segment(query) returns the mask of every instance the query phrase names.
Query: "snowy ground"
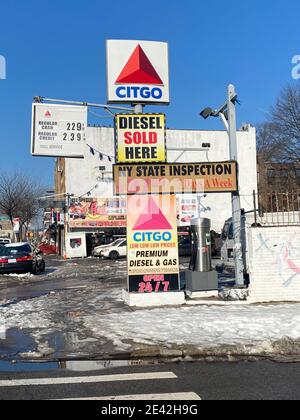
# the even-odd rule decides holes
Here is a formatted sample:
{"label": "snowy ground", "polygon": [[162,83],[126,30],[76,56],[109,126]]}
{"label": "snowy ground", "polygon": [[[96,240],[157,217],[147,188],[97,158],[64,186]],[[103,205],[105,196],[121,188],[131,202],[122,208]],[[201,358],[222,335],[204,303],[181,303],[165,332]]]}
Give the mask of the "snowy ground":
{"label": "snowy ground", "polygon": [[[0,288],[0,358],[37,357],[85,357],[120,352],[133,353],[141,350],[158,348],[184,350],[191,354],[220,354],[224,353],[247,354],[282,353],[297,352],[300,347],[300,304],[252,305],[253,306],[238,305],[222,307],[216,306],[186,306],[178,308],[161,308],[145,310],[133,310],[125,306],[121,299],[121,292],[126,280],[126,261],[111,262],[92,259],[67,263],[51,259],[48,265],[48,272],[37,282],[22,285]],[[7,332],[4,338],[3,329]]]}

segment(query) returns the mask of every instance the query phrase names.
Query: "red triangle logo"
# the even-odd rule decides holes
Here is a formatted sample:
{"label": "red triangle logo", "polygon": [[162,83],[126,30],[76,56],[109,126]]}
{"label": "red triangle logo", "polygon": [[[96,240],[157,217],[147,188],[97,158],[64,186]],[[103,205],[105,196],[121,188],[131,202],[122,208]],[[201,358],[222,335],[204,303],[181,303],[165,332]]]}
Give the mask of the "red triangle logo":
{"label": "red triangle logo", "polygon": [[133,229],[133,230],[137,231],[137,230],[141,231],[148,230],[172,230],[172,227],[169,222],[163,214],[161,210],[156,203],[152,197],[149,197],[148,202],[142,214],[138,219]]}
{"label": "red triangle logo", "polygon": [[49,110],[45,112],[45,117],[51,117],[52,115],[50,111]]}
{"label": "red triangle logo", "polygon": [[115,84],[139,84],[160,85],[164,85],[160,77],[154,68],[149,59],[140,45],[138,45],[131,56],[118,78]]}

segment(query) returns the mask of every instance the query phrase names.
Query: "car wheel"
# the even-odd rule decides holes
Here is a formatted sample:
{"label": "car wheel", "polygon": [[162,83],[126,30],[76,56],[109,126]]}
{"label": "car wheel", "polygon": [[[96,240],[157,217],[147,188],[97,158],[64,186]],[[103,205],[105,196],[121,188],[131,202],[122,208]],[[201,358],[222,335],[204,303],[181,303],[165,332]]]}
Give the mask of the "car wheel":
{"label": "car wheel", "polygon": [[32,269],[32,274],[37,275],[38,275],[43,272],[45,271],[45,262],[43,261],[42,260],[38,266],[37,264],[33,270]]}
{"label": "car wheel", "polygon": [[117,251],[112,251],[109,256],[110,256],[110,259],[115,261],[116,260],[119,258],[119,255]]}
{"label": "car wheel", "polygon": [[39,273],[38,267],[36,266],[33,270],[32,268],[31,274],[36,275],[40,274]]}
{"label": "car wheel", "polygon": [[45,266],[45,262],[44,259],[41,263],[39,270],[39,272],[44,272],[45,270],[46,264]]}

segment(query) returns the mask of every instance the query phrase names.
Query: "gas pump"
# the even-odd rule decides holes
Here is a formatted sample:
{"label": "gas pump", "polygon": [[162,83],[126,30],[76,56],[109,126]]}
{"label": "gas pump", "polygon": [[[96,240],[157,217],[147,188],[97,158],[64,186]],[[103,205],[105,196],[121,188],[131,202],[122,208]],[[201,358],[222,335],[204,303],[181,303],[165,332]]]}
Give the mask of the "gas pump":
{"label": "gas pump", "polygon": [[204,218],[194,218],[191,222],[190,234],[191,238],[191,257],[189,269],[186,273],[186,290],[189,292],[207,291],[218,290],[218,275],[216,271],[212,270],[211,245],[211,223],[210,219]]}

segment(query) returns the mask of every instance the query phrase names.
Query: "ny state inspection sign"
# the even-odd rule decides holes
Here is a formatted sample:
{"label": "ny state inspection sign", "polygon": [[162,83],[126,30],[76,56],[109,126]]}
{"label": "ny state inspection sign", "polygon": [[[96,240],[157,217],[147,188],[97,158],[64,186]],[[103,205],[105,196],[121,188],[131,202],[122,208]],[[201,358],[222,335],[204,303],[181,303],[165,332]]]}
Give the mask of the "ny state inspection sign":
{"label": "ny state inspection sign", "polygon": [[87,107],[83,106],[71,106],[34,103],[32,111],[32,129],[31,152],[33,156],[61,157],[74,158],[83,158],[86,145],[85,141],[87,122]]}
{"label": "ny state inspection sign", "polygon": [[170,100],[169,89],[169,69],[168,44],[163,42],[120,40],[107,40],[107,77],[108,99],[108,103],[134,103],[157,104],[169,104]]}
{"label": "ny state inspection sign", "polygon": [[116,151],[117,163],[143,163],[166,162],[167,158],[166,153],[166,119],[164,114],[118,114],[115,118],[115,131]]}

